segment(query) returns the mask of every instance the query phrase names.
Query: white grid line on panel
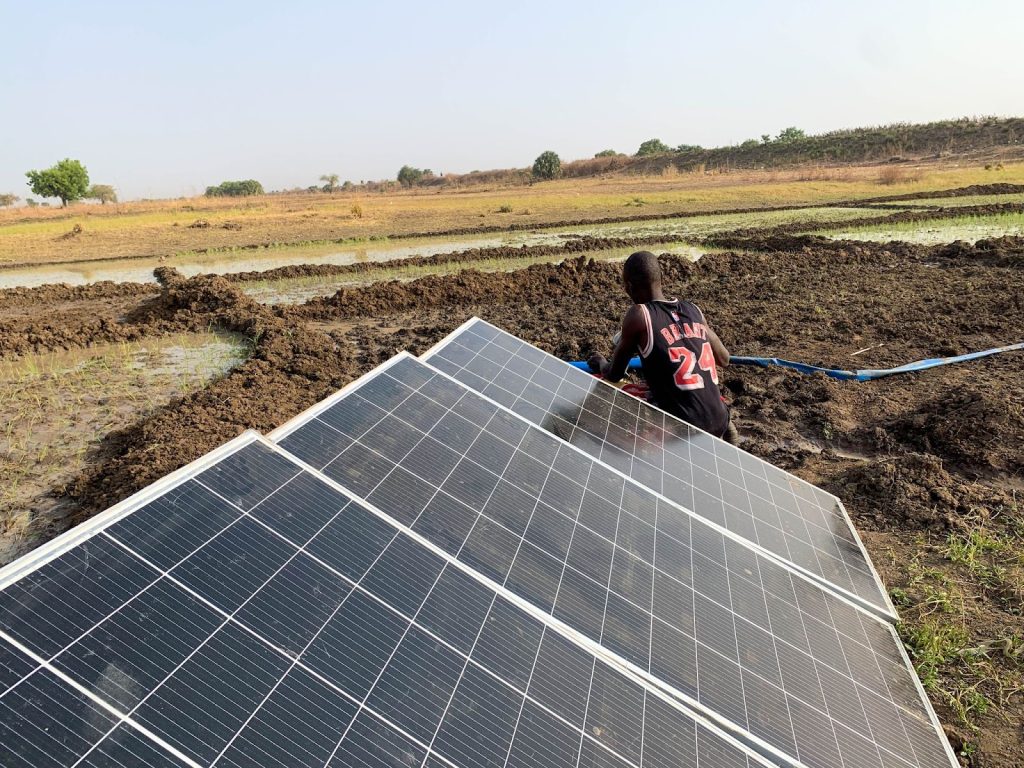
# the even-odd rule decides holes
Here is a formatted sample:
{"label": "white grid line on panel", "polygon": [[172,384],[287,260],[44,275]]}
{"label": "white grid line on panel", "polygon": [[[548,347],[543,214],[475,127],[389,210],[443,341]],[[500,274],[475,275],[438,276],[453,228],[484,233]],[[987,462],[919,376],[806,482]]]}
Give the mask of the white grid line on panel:
{"label": "white grid line on panel", "polygon": [[45,669],[114,717],[121,723],[125,723],[167,752],[174,756],[192,768],[204,768],[199,764],[185,755],[144,726],[136,722],[126,713],[122,712],[60,670],[54,667],[40,656],[19,642],[1,629],[0,638],[39,664],[40,668]]}

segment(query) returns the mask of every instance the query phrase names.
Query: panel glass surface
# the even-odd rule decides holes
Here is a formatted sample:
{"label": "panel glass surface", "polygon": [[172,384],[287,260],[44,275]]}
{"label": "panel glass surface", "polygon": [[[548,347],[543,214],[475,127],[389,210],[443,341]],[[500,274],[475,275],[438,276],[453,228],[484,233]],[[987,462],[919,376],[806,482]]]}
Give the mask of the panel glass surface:
{"label": "panel glass surface", "polygon": [[0,695],[0,765],[33,768],[40,766],[106,766],[129,765],[141,768],[170,768],[187,765],[133,729],[119,724],[118,718],[49,670],[40,667],[0,639],[0,655],[9,658],[21,657],[18,666],[28,671]]}
{"label": "panel glass surface", "polygon": [[[0,764],[35,766],[340,766],[624,766],[746,768],[765,764],[574,642],[387,521],[261,443],[251,443],[210,469],[177,486],[0,591]],[[7,637],[21,644],[38,660],[18,650]],[[99,707],[83,690],[109,705]],[[167,745],[188,757],[180,761]]]}
{"label": "panel glass surface", "polygon": [[709,435],[484,322],[475,321],[424,358],[426,362],[690,510],[888,613],[892,611],[842,508],[835,497],[739,449]]}
{"label": "panel glass surface", "polygon": [[[949,761],[892,628],[634,483],[626,481],[580,451],[479,396],[412,358],[403,358],[282,437],[280,444],[343,485],[356,485],[371,503],[463,562],[653,676],[787,754],[810,765],[927,766]],[[343,448],[333,459],[318,438],[326,427],[337,431],[326,440]]]}

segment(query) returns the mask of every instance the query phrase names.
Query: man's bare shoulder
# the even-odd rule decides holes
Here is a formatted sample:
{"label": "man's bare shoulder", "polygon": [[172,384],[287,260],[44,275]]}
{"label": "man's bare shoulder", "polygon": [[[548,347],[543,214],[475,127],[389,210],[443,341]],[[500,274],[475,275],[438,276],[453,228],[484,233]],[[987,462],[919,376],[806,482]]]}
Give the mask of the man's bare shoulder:
{"label": "man's bare shoulder", "polygon": [[644,328],[646,323],[643,305],[635,304],[628,308],[623,317],[622,325],[623,329],[630,328],[638,329],[639,328]]}

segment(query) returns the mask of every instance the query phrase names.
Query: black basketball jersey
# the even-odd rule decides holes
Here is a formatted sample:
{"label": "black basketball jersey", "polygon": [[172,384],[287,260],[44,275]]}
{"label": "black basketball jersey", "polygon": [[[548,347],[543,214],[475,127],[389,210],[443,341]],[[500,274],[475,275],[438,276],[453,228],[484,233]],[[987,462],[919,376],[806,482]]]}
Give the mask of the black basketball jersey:
{"label": "black basketball jersey", "polygon": [[690,302],[675,300],[671,301],[654,301],[640,305],[647,327],[647,344],[639,350],[645,378],[654,400],[662,409],[716,436],[723,435],[728,425],[729,413],[719,391],[717,368],[704,317],[700,309]]}

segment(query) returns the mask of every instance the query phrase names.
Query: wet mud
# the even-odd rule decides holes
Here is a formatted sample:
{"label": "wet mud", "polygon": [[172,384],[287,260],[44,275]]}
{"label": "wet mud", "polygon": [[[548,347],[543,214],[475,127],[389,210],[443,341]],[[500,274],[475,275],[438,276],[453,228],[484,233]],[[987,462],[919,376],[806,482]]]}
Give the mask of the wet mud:
{"label": "wet mud", "polygon": [[476,248],[423,256],[405,258],[399,261],[366,262],[344,265],[320,264],[294,265],[263,271],[232,273],[224,276],[231,282],[245,282],[315,276],[370,275],[378,271],[393,269],[398,265],[402,267],[427,267],[457,264],[469,264],[476,261],[511,260],[527,258],[549,258],[556,261],[581,253],[622,248],[642,248],[659,244],[688,242],[687,238],[678,235],[661,234],[641,237],[619,237],[567,236],[566,242],[550,245],[499,246],[486,248]]}
{"label": "wet mud", "polygon": [[[845,220],[839,224],[844,232],[863,227],[885,226],[903,223],[929,222],[966,217],[990,216],[1004,214],[1024,213],[1024,203],[991,203],[976,206],[942,207],[913,210],[905,210],[890,214]],[[703,239],[706,244],[721,247],[733,247],[747,239],[777,236],[803,232],[811,232],[829,228],[828,224],[820,221],[808,220],[791,222],[770,228],[742,228],[708,236]]]}

